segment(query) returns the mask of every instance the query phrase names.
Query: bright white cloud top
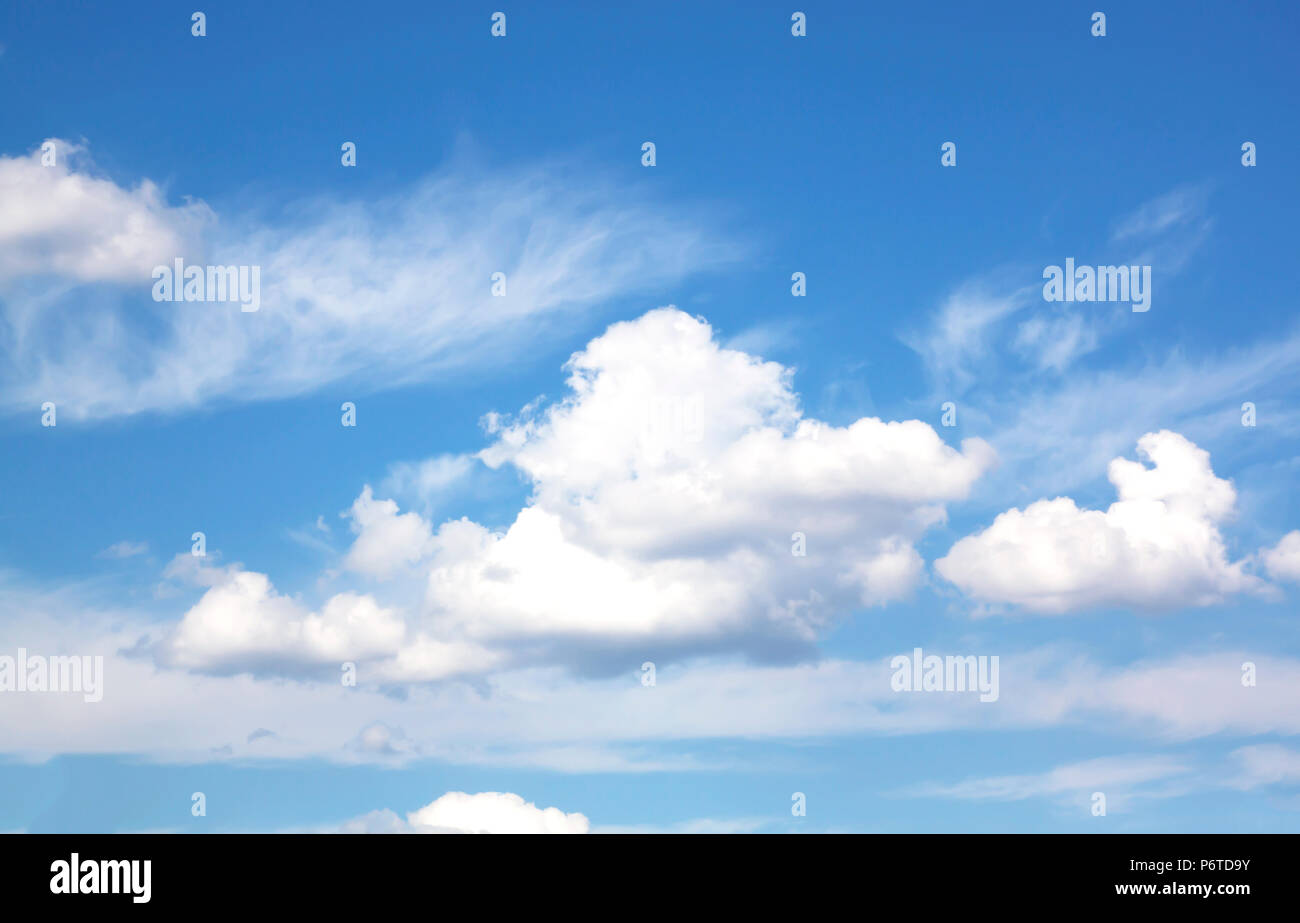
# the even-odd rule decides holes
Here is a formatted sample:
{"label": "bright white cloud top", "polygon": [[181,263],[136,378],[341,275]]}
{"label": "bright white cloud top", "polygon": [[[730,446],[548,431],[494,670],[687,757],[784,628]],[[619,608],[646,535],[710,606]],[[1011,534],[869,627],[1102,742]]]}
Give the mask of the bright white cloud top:
{"label": "bright white cloud top", "polygon": [[567,813],[555,807],[540,808],[516,794],[505,792],[485,792],[474,794],[462,792],[449,792],[429,804],[407,815],[405,821],[388,809],[373,812],[343,824],[342,833],[485,834],[584,834],[590,831],[590,822],[582,813]]}
{"label": "bright white cloud top", "polygon": [[1173,431],[1148,432],[1138,442],[1137,452],[1153,466],[1118,457],[1109,464],[1108,476],[1119,497],[1106,511],[1081,509],[1068,497],[1044,500],[1000,514],[986,530],[962,539],[934,565],[938,573],[978,600],[1015,605],[1032,612],[1058,614],[1096,607],[1122,606],[1149,610],[1214,604],[1237,592],[1265,589],[1263,581],[1245,571],[1246,561],[1230,562],[1219,526],[1233,514],[1237,494],[1229,481],[1217,477],[1211,469],[1209,453]]}
{"label": "bright white cloud top", "polygon": [[541,808],[513,793],[488,792],[470,795],[462,792],[450,792],[408,816],[408,823],[417,831],[431,831],[448,830],[472,833],[575,834],[589,832],[588,818],[579,813],[568,814],[554,807]]}
{"label": "bright white cloud top", "polygon": [[698,653],[741,652],[763,661],[805,658],[822,631],[853,610],[902,599],[916,587],[925,568],[915,543],[996,459],[990,445],[976,438],[952,449],[924,422],[862,419],[842,428],[802,417],[788,368],[719,346],[708,323],[669,307],[613,326],[569,360],[568,397],[544,409],[528,408],[517,419],[487,418],[496,441],[479,455],[488,466],[512,465],[533,483],[532,498],[503,533],[464,518],[437,527],[364,489],[349,513],[357,537],[343,564],[366,577],[390,583],[423,581],[423,599],[399,618],[367,594],[339,593],[316,614],[275,592],[266,576],[231,569],[186,616],[160,650],[163,662],[202,671],[282,670],[361,659],[388,681],[433,680],[507,666],[551,662],[604,672]]}

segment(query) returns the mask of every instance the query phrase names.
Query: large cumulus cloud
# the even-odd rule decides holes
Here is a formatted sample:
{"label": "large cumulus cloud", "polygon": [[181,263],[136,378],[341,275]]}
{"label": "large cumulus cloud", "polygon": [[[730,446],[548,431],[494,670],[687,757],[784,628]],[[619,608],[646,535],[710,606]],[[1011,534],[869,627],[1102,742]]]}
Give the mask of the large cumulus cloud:
{"label": "large cumulus cloud", "polygon": [[[263,579],[231,575],[188,613],[165,649],[173,662],[196,669],[228,668],[240,649],[263,663],[272,644],[287,665],[321,655],[373,660],[372,669],[388,680],[434,679],[509,665],[559,663],[600,671],[701,653],[740,652],[765,661],[805,657],[822,631],[854,610],[902,599],[918,584],[925,568],[914,544],[995,460],[991,447],[974,438],[953,449],[926,423],[865,418],[840,428],[803,416],[787,367],[719,346],[707,322],[668,307],[613,326],[569,360],[568,395],[547,407],[531,406],[515,417],[487,416],[493,443],[479,454],[483,464],[516,468],[532,485],[532,497],[503,532],[462,517],[436,527],[365,488],[350,512],[356,539],[343,565],[383,586],[418,579],[421,598],[403,605],[404,633],[394,631],[385,606],[362,593],[333,598],[318,615],[293,611]],[[260,606],[275,632],[247,616],[248,606]],[[225,606],[237,616],[224,621],[214,613]]]}

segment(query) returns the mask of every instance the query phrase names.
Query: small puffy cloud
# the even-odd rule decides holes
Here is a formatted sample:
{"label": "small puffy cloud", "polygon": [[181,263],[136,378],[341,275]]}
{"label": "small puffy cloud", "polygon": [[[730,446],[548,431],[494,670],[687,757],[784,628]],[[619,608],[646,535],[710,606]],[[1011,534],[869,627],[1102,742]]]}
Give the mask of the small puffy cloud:
{"label": "small puffy cloud", "polygon": [[416,513],[399,514],[397,504],[391,500],[376,500],[368,484],[351,507],[350,516],[353,530],[358,536],[343,561],[348,569],[370,576],[383,578],[424,557],[428,551],[432,536],[429,524]]}
{"label": "small puffy cloud", "polygon": [[163,570],[163,581],[199,587],[211,587],[227,581],[242,569],[238,564],[223,567],[213,562],[220,558],[219,552],[212,551],[202,556],[184,552],[176,554]]}
{"label": "small puffy cloud", "polygon": [[488,792],[473,794],[450,792],[407,816],[407,823],[414,832],[534,834],[586,834],[590,827],[588,819],[581,813],[566,813],[554,807],[542,809],[513,793]]}
{"label": "small puffy cloud", "polygon": [[1263,581],[1244,572],[1245,562],[1229,562],[1219,525],[1232,515],[1236,496],[1231,482],[1214,476],[1208,454],[1181,435],[1167,430],[1143,435],[1136,450],[1152,467],[1120,457],[1111,462],[1107,474],[1119,497],[1106,511],[1081,509],[1068,497],[1044,500],[999,514],[987,530],[961,539],[934,565],[939,574],[973,597],[984,601],[1013,604],[1031,612],[1057,614],[1095,607],[1120,606],[1152,610],[1217,603],[1235,592],[1264,589]]}
{"label": "small puffy cloud", "polygon": [[450,792],[416,811],[409,813],[405,820],[390,809],[377,810],[346,822],[340,828],[340,832],[347,834],[586,834],[591,828],[588,820],[582,813],[566,813],[555,807],[541,809],[514,793],[488,792],[473,794]]}
{"label": "small puffy cloud", "polygon": [[266,575],[232,568],[202,596],[158,647],[156,656],[164,664],[207,672],[273,671],[298,672],[307,668],[395,654],[405,638],[406,624],[390,610],[381,608],[372,597],[343,592],[329,599],[319,612],[310,612],[299,601],[277,593]]}
{"label": "small puffy cloud", "polygon": [[166,568],[165,576],[208,588],[202,597],[153,648],[154,658],[162,665],[217,675],[247,672],[260,675],[334,676],[345,661],[363,666],[365,679],[381,682],[427,682],[486,671],[500,663],[500,655],[460,640],[440,641],[410,626],[401,609],[381,606],[371,595],[344,592],[333,595],[315,612],[296,599],[279,593],[265,574],[248,571],[236,564],[223,568],[205,566],[201,559],[182,553]]}
{"label": "small puffy cloud", "polygon": [[1261,555],[1264,566],[1270,576],[1281,581],[1300,582],[1300,529],[1287,533],[1274,548],[1264,550]]}
{"label": "small puffy cloud", "polygon": [[415,754],[416,749],[401,729],[390,726],[382,722],[374,722],[362,729],[354,740],[348,746],[363,756],[374,756],[392,758],[405,758]]}

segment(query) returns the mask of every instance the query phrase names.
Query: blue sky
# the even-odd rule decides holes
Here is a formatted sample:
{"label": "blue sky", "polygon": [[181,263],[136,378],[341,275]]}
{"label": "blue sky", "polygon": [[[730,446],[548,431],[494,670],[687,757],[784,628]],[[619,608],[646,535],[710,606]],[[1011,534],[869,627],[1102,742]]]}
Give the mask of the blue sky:
{"label": "blue sky", "polygon": [[[1300,557],[1297,279],[1293,4],[1121,3],[1105,6],[1106,36],[1091,35],[1093,4],[807,6],[807,36],[791,36],[791,7],[769,4],[507,7],[505,37],[491,36],[493,6],[221,3],[194,37],[190,5],[142,3],[123,9],[15,4],[0,14],[0,352],[0,475],[0,651],[104,657],[104,697],[0,692],[0,831],[455,829],[476,810],[526,826],[551,806],[590,830],[1241,832],[1300,830],[1300,649],[1294,640]],[[153,300],[151,269],[180,257],[192,265],[258,265],[262,306]],[[1150,311],[1124,303],[1044,301],[1043,271],[1066,262],[1151,266]],[[925,653],[1000,657],[1001,696],[894,691],[890,659]],[[443,802],[448,793],[515,793],[524,803]],[[340,662],[359,664],[357,687],[339,684]]]}

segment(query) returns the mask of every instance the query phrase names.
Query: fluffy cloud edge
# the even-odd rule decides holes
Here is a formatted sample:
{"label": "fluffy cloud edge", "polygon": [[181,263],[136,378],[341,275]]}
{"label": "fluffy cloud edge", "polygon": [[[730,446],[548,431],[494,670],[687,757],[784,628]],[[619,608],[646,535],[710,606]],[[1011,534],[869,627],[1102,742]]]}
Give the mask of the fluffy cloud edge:
{"label": "fluffy cloud edge", "polygon": [[1000,513],[988,528],[958,540],[934,566],[937,573],[972,598],[982,602],[1008,604],[1030,613],[1056,615],[1096,608],[1129,608],[1145,612],[1212,605],[1242,591],[1268,595],[1270,587],[1247,571],[1249,559],[1230,563],[1220,526],[1233,515],[1236,495],[1232,483],[1213,474],[1209,453],[1178,433],[1163,429],[1140,437],[1136,453],[1152,465],[1119,457],[1111,461],[1107,474],[1119,497],[1104,511],[1079,508],[1069,496],[1040,501]]}
{"label": "fluffy cloud edge", "polygon": [[337,832],[348,834],[547,834],[584,834],[590,832],[590,821],[581,813],[567,813],[555,807],[540,808],[517,794],[506,792],[483,792],[472,794],[453,790],[411,813],[403,819],[390,809],[381,809],[345,822]]}

